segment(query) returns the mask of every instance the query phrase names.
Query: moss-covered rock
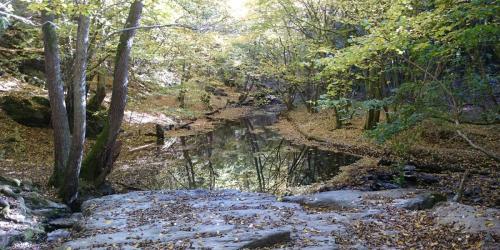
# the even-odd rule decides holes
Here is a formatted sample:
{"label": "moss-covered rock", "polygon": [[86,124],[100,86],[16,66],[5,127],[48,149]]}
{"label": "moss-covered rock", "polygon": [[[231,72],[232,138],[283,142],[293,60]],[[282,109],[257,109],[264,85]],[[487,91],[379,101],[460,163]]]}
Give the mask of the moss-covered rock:
{"label": "moss-covered rock", "polygon": [[[23,125],[33,127],[50,127],[51,118],[50,103],[47,98],[40,96],[35,96],[28,98],[11,95],[9,96],[0,97],[0,107],[15,121]],[[94,138],[102,131],[106,120],[106,111],[102,109],[100,111],[94,112],[87,109],[87,137]]]}
{"label": "moss-covered rock", "polygon": [[102,131],[106,122],[107,116],[107,112],[104,110],[94,112],[87,109],[87,122],[86,133],[86,137],[91,138],[96,138],[98,134]]}
{"label": "moss-covered rock", "polygon": [[0,106],[12,119],[21,124],[32,127],[50,127],[50,104],[46,98],[37,96],[29,98],[21,97],[12,95],[0,97]]}

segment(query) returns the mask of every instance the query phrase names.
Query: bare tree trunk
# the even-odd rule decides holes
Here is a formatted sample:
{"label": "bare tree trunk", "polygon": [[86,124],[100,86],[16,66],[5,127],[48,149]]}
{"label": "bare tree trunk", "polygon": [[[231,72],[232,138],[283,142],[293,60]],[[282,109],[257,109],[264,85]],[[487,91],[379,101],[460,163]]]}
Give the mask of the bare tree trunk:
{"label": "bare tree trunk", "polygon": [[111,104],[108,113],[108,123],[99,136],[95,145],[89,155],[85,160],[83,168],[84,174],[82,177],[96,185],[102,184],[110,171],[114,162],[115,156],[119,154],[116,150],[120,148],[116,146],[116,142],[120,129],[123,117],[127,99],[128,83],[128,73],[130,53],[136,29],[126,29],[133,27],[138,27],[142,12],[143,4],[141,0],[135,0],[132,4],[130,10],[125,26],[125,29],[121,35],[115,60],[115,64]]}
{"label": "bare tree trunk", "polygon": [[94,96],[90,99],[88,105],[88,109],[91,111],[99,111],[99,110],[104,100],[106,95],[105,89],[106,89],[105,83],[106,85],[106,74],[104,73],[98,73],[97,76],[97,83],[96,92]]}
{"label": "bare tree trunk", "polygon": [[[367,90],[368,92],[368,98],[373,99],[378,99],[378,100],[382,99],[382,89],[383,83],[381,82],[385,81],[385,79],[383,75],[380,76],[379,81],[373,81],[374,75],[375,75],[374,70],[375,69],[370,69],[369,76],[369,82]],[[367,113],[364,128],[366,130],[370,130],[376,127],[376,126],[379,122],[380,118],[380,109],[378,109],[370,108]]]}
{"label": "bare tree trunk", "polygon": [[77,199],[78,193],[79,176],[83,154],[86,125],[86,81],[87,53],[88,45],[90,20],[88,16],[80,15],[78,22],[77,40],[76,49],[76,55],[73,67],[73,76],[74,78],[72,83],[73,95],[73,132],[71,142],[71,147],[67,165],[66,168],[64,181],[60,191],[60,193],[65,203],[72,204]]}
{"label": "bare tree trunk", "polygon": [[165,141],[165,132],[163,126],[159,124],[156,124],[155,126],[156,132],[156,136],[157,140],[156,144],[159,145],[163,145],[165,144],[164,139]]}
{"label": "bare tree trunk", "polygon": [[64,90],[61,73],[59,52],[57,35],[55,29],[53,14],[43,13],[43,19],[44,25],[42,26],[44,45],[45,67],[45,71],[51,109],[51,120],[53,129],[54,145],[54,170],[50,182],[53,186],[60,187],[62,184],[63,178],[63,174],[65,170],[65,164],[69,154],[70,144],[70,132],[64,96]]}

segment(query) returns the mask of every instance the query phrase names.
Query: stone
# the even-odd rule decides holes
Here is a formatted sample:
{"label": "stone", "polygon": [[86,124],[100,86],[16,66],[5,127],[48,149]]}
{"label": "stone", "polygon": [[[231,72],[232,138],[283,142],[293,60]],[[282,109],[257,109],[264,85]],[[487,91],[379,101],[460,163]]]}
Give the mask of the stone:
{"label": "stone", "polygon": [[498,235],[500,231],[500,210],[495,208],[483,208],[471,206],[455,202],[448,202],[435,208],[433,212],[435,219],[438,224],[450,225],[469,233],[489,233],[493,235]]}
{"label": "stone", "polygon": [[389,182],[379,181],[381,182],[375,182],[375,183],[371,185],[370,189],[375,191],[380,190],[396,189],[400,188],[400,186],[396,184]]}
{"label": "stone", "polygon": [[5,249],[15,241],[22,238],[23,233],[21,231],[15,230],[7,230],[9,231],[0,230],[0,249]]}
{"label": "stone", "polygon": [[61,203],[57,203],[50,200],[35,192],[26,192],[21,194],[25,201],[26,205],[30,208],[34,210],[41,209],[53,209],[68,210],[67,206]]}
{"label": "stone", "polygon": [[47,242],[59,241],[66,238],[70,237],[71,233],[70,231],[63,229],[59,229],[48,233],[47,236]]}
{"label": "stone", "polygon": [[432,208],[438,203],[447,200],[446,196],[442,194],[438,193],[423,193],[425,194],[420,194],[413,198],[405,199],[401,199],[396,202],[396,206],[400,208],[403,208],[409,210],[423,210]]}
{"label": "stone", "polygon": [[[333,232],[346,230],[342,223],[332,223],[332,221],[344,221],[350,218],[331,212],[319,215],[310,213],[302,208],[299,204],[277,201],[275,197],[269,194],[247,193],[231,190],[208,191],[204,190],[190,190],[188,191],[145,191],[111,195],[86,201],[82,204],[83,218],[79,223],[80,232],[59,247],[63,249],[69,248],[74,249],[103,249],[114,246],[123,249],[130,249],[147,247],[163,249],[173,248],[178,249],[190,248],[197,249],[236,249],[273,247],[277,244],[286,244],[293,239],[295,247],[299,249],[329,249],[336,248]],[[315,233],[310,235],[304,228]]]}
{"label": "stone", "polygon": [[81,213],[75,213],[68,217],[63,217],[54,219],[49,221],[47,224],[51,227],[55,229],[67,228],[71,228],[72,227],[82,219],[83,217]]}
{"label": "stone", "polygon": [[417,168],[413,165],[406,165],[403,167],[403,171],[408,172],[414,172],[416,169]]}
{"label": "stone", "polygon": [[102,131],[106,122],[106,116],[107,112],[106,111],[102,111],[94,112],[90,110],[87,109],[86,114],[87,120],[86,133],[86,137],[89,138],[96,138],[98,134]]}
{"label": "stone", "polygon": [[26,205],[26,204],[23,197],[17,197],[16,202],[17,200],[16,208],[19,212],[21,215],[26,216],[30,210]]}
{"label": "stone", "polygon": [[6,185],[2,185],[1,187],[0,185],[0,193],[1,193],[7,196],[12,197],[14,198],[18,196],[18,194],[17,194],[12,190],[10,186]]}
{"label": "stone", "polygon": [[291,239],[291,232],[289,231],[272,230],[271,232],[265,233],[263,235],[256,239],[246,244],[241,247],[243,249],[250,249],[259,248],[270,247],[276,244],[289,242]]}
{"label": "stone", "polygon": [[50,105],[48,100],[42,97],[36,97],[27,98],[11,95],[0,98],[0,107],[15,121],[26,126],[35,127],[50,127]]}
{"label": "stone", "polygon": [[419,182],[427,184],[431,184],[438,183],[440,179],[437,177],[431,174],[423,173],[419,173],[416,177]]}
{"label": "stone", "polygon": [[336,191],[332,191],[322,192],[317,194],[311,195],[291,196],[283,198],[283,201],[292,202],[298,203],[310,206],[321,207],[327,207],[337,209],[343,209],[356,208],[360,206],[362,199],[361,199],[363,192],[355,190],[338,190]]}
{"label": "stone", "polygon": [[225,89],[219,88],[218,88],[211,86],[206,86],[205,89],[205,91],[214,95],[215,96],[228,96],[227,92],[226,94],[224,90]]}
{"label": "stone", "polygon": [[397,199],[403,199],[408,196],[414,196],[422,192],[422,190],[409,188],[403,189],[399,188],[401,189],[385,190],[368,192],[364,192],[362,196],[362,199],[366,201],[367,200],[375,200],[388,199],[392,200]]}
{"label": "stone", "polygon": [[470,197],[476,197],[480,195],[482,191],[481,188],[482,187],[469,187],[465,189],[464,194],[465,196]]}
{"label": "stone", "polygon": [[0,210],[2,210],[7,207],[8,209],[10,206],[9,202],[5,199],[2,199],[0,196]]}
{"label": "stone", "polygon": [[21,185],[21,181],[15,178],[11,178],[6,176],[0,176],[0,184],[11,185],[9,186],[18,187]]}

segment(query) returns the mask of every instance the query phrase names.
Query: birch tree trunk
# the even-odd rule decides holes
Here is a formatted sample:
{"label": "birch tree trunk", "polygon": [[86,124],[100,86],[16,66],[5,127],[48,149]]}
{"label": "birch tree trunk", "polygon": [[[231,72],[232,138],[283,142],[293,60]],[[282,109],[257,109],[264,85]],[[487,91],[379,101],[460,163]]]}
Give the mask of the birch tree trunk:
{"label": "birch tree trunk", "polygon": [[54,168],[50,183],[59,188],[62,184],[66,161],[69,155],[70,143],[70,133],[67,113],[65,105],[64,90],[61,74],[60,61],[57,34],[56,34],[54,22],[54,15],[50,13],[43,13],[43,20],[44,24],[42,28],[44,44],[45,68],[49,98],[51,109],[51,120],[53,129],[54,145]]}
{"label": "birch tree trunk", "polygon": [[86,121],[86,73],[88,50],[90,18],[87,16],[80,14],[78,21],[78,25],[76,45],[76,53],[73,68],[73,79],[72,83],[73,97],[73,128],[70,151],[64,176],[63,184],[60,190],[60,193],[65,203],[72,204],[77,199],[78,193],[79,175],[83,156],[83,152],[85,139]]}

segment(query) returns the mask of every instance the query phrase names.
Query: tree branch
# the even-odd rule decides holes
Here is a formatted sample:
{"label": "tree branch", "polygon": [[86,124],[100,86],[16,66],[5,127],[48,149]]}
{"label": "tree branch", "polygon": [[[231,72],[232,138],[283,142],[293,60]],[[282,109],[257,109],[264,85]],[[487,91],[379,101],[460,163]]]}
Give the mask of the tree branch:
{"label": "tree branch", "polygon": [[3,11],[0,10],[0,15],[4,15],[11,18],[15,19],[29,25],[36,26],[41,26],[44,24],[37,24],[34,22],[26,18]]}
{"label": "tree branch", "polygon": [[166,27],[183,28],[193,30],[199,30],[189,25],[179,24],[174,23],[172,24],[163,24],[159,25],[141,26],[131,27],[113,31],[113,32],[108,35],[108,37],[115,35],[115,34],[123,32],[132,30],[145,29],[165,28]]}
{"label": "tree branch", "polygon": [[457,129],[456,131],[458,135],[462,137],[471,147],[481,152],[494,159],[495,161],[500,162],[500,157],[480,146],[471,141],[464,133]]}

